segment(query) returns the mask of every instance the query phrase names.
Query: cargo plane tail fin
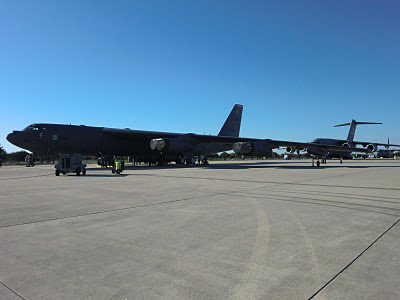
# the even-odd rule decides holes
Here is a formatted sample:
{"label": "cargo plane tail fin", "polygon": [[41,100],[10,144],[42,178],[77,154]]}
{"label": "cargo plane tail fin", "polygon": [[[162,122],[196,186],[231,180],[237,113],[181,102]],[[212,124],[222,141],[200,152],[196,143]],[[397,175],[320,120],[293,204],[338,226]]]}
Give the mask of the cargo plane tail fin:
{"label": "cargo plane tail fin", "polygon": [[357,125],[370,124],[381,124],[383,123],[369,122],[358,122],[353,119],[350,123],[347,123],[336,125],[333,127],[348,126],[350,125],[349,133],[348,134],[347,141],[353,141],[354,139],[356,129]]}

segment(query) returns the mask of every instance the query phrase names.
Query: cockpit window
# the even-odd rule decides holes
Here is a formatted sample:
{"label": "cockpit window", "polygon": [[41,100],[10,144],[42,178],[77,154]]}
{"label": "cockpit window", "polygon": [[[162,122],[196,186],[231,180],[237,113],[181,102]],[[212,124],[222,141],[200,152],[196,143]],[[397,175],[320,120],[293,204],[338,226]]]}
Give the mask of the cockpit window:
{"label": "cockpit window", "polygon": [[26,131],[37,131],[40,129],[38,128],[39,127],[33,126],[32,125],[27,127],[23,130]]}
{"label": "cockpit window", "polygon": [[26,131],[45,131],[48,129],[45,127],[40,127],[33,125],[31,125],[27,127],[23,130]]}

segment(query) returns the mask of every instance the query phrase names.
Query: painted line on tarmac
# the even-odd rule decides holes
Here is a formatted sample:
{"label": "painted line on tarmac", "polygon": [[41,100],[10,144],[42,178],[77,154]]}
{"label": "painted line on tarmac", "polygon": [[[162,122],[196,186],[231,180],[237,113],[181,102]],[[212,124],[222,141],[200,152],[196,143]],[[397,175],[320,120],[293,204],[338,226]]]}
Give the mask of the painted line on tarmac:
{"label": "painted line on tarmac", "polygon": [[24,300],[26,300],[26,298],[25,298],[19,294],[11,288],[6,285],[6,284],[1,281],[0,280],[0,284],[1,284],[6,288],[12,292],[14,294],[20,298]]}
{"label": "painted line on tarmac", "polygon": [[312,299],[324,289],[333,281],[342,273],[352,264],[360,257],[370,248],[381,238],[398,223],[399,223],[400,219],[399,219],[394,223],[384,232],[376,239],[365,249],[356,257],[347,265],[331,279],[323,286],[308,299],[310,300]]}

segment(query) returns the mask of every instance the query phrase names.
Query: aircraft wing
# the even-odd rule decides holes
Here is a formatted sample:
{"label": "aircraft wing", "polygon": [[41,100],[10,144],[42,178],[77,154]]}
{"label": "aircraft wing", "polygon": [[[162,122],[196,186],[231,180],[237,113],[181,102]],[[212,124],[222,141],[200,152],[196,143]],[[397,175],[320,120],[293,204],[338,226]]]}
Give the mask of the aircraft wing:
{"label": "aircraft wing", "polygon": [[256,141],[261,139],[250,138],[246,138],[226,136],[206,135],[202,135],[191,133],[184,134],[180,133],[165,132],[147,131],[125,129],[107,128],[103,128],[103,133],[107,135],[124,138],[131,139],[139,139],[168,138],[175,138],[179,137],[180,139],[185,138],[189,138],[194,141],[198,143],[234,143],[240,141]]}
{"label": "aircraft wing", "polygon": [[149,139],[158,138],[169,138],[190,139],[192,143],[221,143],[226,144],[240,142],[262,142],[267,143],[271,148],[288,147],[301,150],[305,149],[318,147],[328,151],[355,152],[370,153],[370,150],[361,148],[330,145],[311,143],[307,143],[287,141],[254,138],[234,137],[226,136],[204,135],[190,133],[186,134],[160,132],[125,129],[103,128],[103,133],[109,135],[127,138],[151,138]]}
{"label": "aircraft wing", "polygon": [[351,143],[358,145],[363,145],[361,146],[365,147],[370,144],[378,146],[393,147],[400,147],[400,145],[390,144],[386,143],[382,143],[366,142],[354,141]]}
{"label": "aircraft wing", "polygon": [[103,134],[117,137],[121,137],[129,139],[132,138],[139,139],[143,138],[144,139],[148,138],[161,137],[175,137],[181,134],[176,133],[172,133],[160,132],[151,131],[133,130],[126,128],[127,129],[108,128],[104,127],[103,130]]}
{"label": "aircraft wing", "polygon": [[290,147],[294,149],[305,150],[303,149],[314,148],[320,148],[328,151],[349,152],[353,152],[370,153],[371,151],[367,149],[354,147],[346,147],[342,146],[330,145],[314,143],[307,143],[297,142],[287,141],[273,140],[267,139],[263,141],[267,142],[270,145],[275,146],[272,148],[286,147]]}

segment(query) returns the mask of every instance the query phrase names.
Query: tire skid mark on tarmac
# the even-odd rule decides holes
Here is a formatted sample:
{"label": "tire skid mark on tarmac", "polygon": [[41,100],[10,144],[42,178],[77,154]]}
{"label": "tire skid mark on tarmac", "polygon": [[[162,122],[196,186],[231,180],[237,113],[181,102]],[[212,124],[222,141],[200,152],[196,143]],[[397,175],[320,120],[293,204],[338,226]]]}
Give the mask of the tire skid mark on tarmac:
{"label": "tire skid mark on tarmac", "polygon": [[292,218],[298,226],[298,228],[305,242],[306,247],[308,252],[311,259],[312,271],[313,274],[315,287],[317,287],[317,284],[320,284],[320,278],[318,264],[316,257],[316,256],[312,242],[304,226],[300,220],[297,216],[290,208],[290,206],[287,206],[286,208],[288,212],[292,215]]}
{"label": "tire skid mark on tarmac", "polygon": [[[0,226],[0,229],[3,228],[33,224],[42,223],[80,217],[109,213],[127,210],[145,207],[159,205],[167,204],[177,202],[192,200],[200,198],[209,197],[220,195],[235,195],[235,193],[239,193],[247,191],[253,191],[255,188],[251,188],[245,189],[241,188],[240,190],[225,192],[217,193],[210,195],[199,196],[182,199],[177,199],[168,201],[146,204],[122,208],[105,210],[101,211],[90,212],[82,214],[51,218],[20,223],[15,224],[11,224]],[[198,179],[217,180],[232,181],[253,182],[251,181],[240,180],[220,179],[208,178],[188,177],[184,177],[153,174],[138,174],[138,175],[181,178],[191,178]],[[289,183],[270,182],[260,181],[255,181],[255,182],[267,184],[266,186],[262,187],[258,187],[259,189],[263,188],[276,187],[287,184]],[[326,179],[339,176],[339,175],[334,175],[332,176],[327,176],[323,178],[318,178],[302,180],[295,182],[290,183],[296,185],[301,185],[309,181],[321,179]],[[354,173],[344,174],[340,175],[341,176],[353,175]],[[303,202],[310,204],[317,204],[319,203]],[[366,172],[367,171],[357,172],[358,173]],[[273,201],[275,199],[269,198]]]}
{"label": "tire skid mark on tarmac", "polygon": [[255,198],[246,198],[251,202],[254,207],[257,219],[257,225],[258,223],[256,238],[253,249],[253,252],[247,264],[247,271],[243,275],[239,283],[236,287],[232,296],[231,299],[245,299],[250,300],[259,298],[258,291],[259,291],[258,286],[260,282],[266,266],[270,230],[266,212],[263,209],[259,204]]}
{"label": "tire skid mark on tarmac", "polygon": [[[277,197],[281,197],[285,199],[297,199],[306,201],[315,201],[325,203],[331,203],[343,205],[347,205],[366,208],[373,209],[387,210],[391,211],[398,212],[400,213],[400,208],[375,205],[358,203],[333,200],[326,200],[318,198],[313,198],[294,196],[290,195],[290,196],[286,195],[278,194],[267,193],[268,196]],[[265,196],[267,195],[265,194],[256,193],[252,192],[247,192],[247,194],[257,197],[258,196]],[[363,199],[357,199],[360,200],[365,200]],[[394,203],[396,204],[400,204],[400,203]]]}
{"label": "tire skid mark on tarmac", "polygon": [[[361,208],[360,208],[330,204],[319,202],[322,200],[315,200],[315,199],[310,201],[302,200],[298,200],[297,201],[298,197],[280,196],[274,196],[277,198],[274,198],[267,194],[263,195],[252,194],[252,197],[257,198],[266,199],[276,201],[278,201],[300,203],[330,207],[340,208],[353,210],[360,211],[372,212],[378,214],[393,216],[398,217],[400,216],[400,214],[393,213],[382,211],[372,210]],[[235,193],[230,193],[231,196],[243,196],[242,191]],[[282,197],[283,198],[278,198],[278,197]],[[315,201],[316,202],[311,202],[311,201]],[[335,201],[330,201],[333,202]]]}
{"label": "tire skid mark on tarmac", "polygon": [[[327,191],[308,191],[296,189],[290,189],[292,190],[284,189],[280,189],[274,188],[272,189],[268,189],[268,192],[273,191],[277,193],[301,194],[307,195],[324,196],[334,198],[341,198],[345,197],[357,200],[374,201],[383,202],[387,203],[400,204],[400,197],[387,197],[375,195],[356,194],[352,193],[351,194],[347,193],[342,193]],[[260,190],[264,190],[267,188],[260,188]],[[373,199],[367,199],[371,197]],[[392,200],[398,200],[396,201],[390,201]],[[386,199],[388,200],[381,200]]]}
{"label": "tire skid mark on tarmac", "polygon": [[162,177],[173,178],[187,179],[208,180],[214,180],[234,182],[257,183],[267,184],[286,185],[312,186],[322,187],[341,188],[358,189],[375,190],[379,190],[400,191],[400,188],[392,187],[383,187],[361,186],[357,186],[335,185],[324,184],[310,183],[305,183],[311,181],[327,179],[336,177],[340,177],[353,175],[368,172],[368,170],[364,171],[350,173],[331,176],[321,177],[309,179],[303,181],[293,182],[266,181],[258,180],[247,180],[228,178],[199,177],[191,176],[162,175],[156,174],[145,174],[141,173],[135,175],[146,176]]}

